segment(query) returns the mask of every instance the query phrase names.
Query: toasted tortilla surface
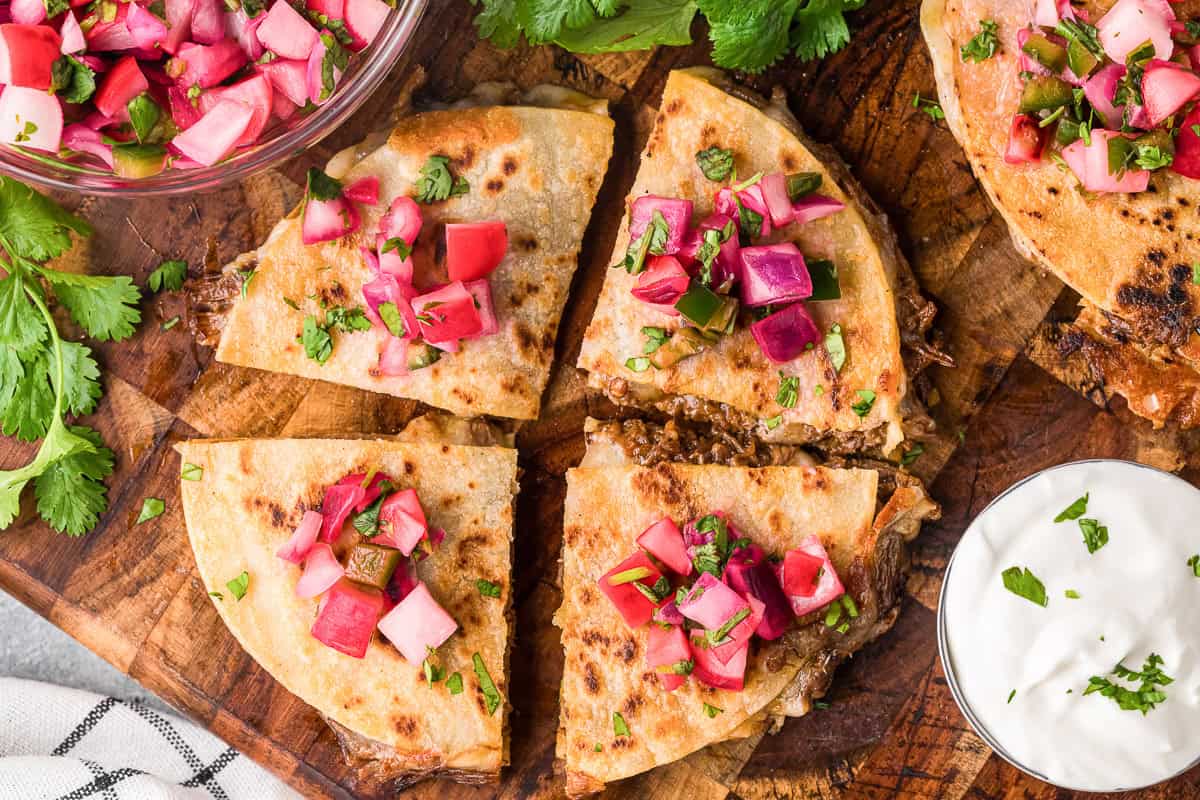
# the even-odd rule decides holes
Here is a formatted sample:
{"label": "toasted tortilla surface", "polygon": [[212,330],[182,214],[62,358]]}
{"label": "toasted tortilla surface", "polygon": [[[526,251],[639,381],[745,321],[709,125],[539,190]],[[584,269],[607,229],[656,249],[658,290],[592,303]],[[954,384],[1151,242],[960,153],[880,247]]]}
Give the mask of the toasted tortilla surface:
{"label": "toasted tortilla surface", "polygon": [[[556,334],[585,229],[612,150],[613,122],[606,116],[586,111],[526,106],[497,106],[425,112],[402,120],[384,144],[357,161],[342,178],[344,184],[369,175],[381,178],[380,204],[360,207],[363,222],[359,231],[340,240],[309,246],[302,245],[299,211],[281,221],[261,248],[238,259],[234,268],[254,271],[243,298],[233,306],[217,350],[218,361],[296,375],[419,400],[468,417],[482,414],[523,419],[536,419],[549,373]],[[447,281],[441,227],[448,222],[505,221],[509,240],[508,254],[489,278],[500,330],[497,334],[463,342],[459,353],[447,354],[431,366],[403,376],[383,376],[378,369],[379,346],[376,332],[334,333],[333,354],[324,365],[308,357],[298,339],[307,314],[321,319],[321,306],[363,306],[362,286],[374,278],[359,249],[373,243],[378,221],[397,195],[415,195],[421,169],[431,155],[449,156],[451,171],[469,182],[468,193],[420,208],[425,221],[414,254],[416,287],[423,290]]]}
{"label": "toasted tortilla surface", "polygon": [[[835,155],[806,140],[785,108],[764,109],[719,87],[720,74],[706,68],[672,71],[632,190],[611,263],[622,261],[628,244],[628,206],[644,193],[686,199],[695,203],[694,223],[704,219],[713,211],[713,195],[723,185],[706,179],[696,161],[696,152],[715,146],[733,150],[737,175],[746,178],[758,172],[815,172],[824,178],[820,192],[846,203],[846,210],[804,225],[787,225],[759,244],[794,240],[807,258],[833,260],[839,273],[841,299],[807,303],[823,332],[840,324],[848,358],[839,373],[821,346],[780,367],[767,361],[745,325],[713,347],[668,369],[634,372],[625,366],[626,359],[643,354],[643,325],[677,329],[681,318],[667,315],[638,300],[630,292],[637,278],[620,269],[609,270],[594,316],[586,332],[578,365],[602,380],[620,380],[671,395],[692,396],[721,403],[761,420],[783,415],[770,438],[776,441],[808,441],[828,432],[864,432],[886,426],[882,449],[889,450],[902,440],[901,403],[909,387],[901,356],[894,288],[902,260],[884,220],[867,202]],[[776,401],[781,372],[799,377],[799,398],[794,408],[782,408]],[[863,418],[852,409],[860,389],[875,392],[874,405]]]}
{"label": "toasted tortilla surface", "polygon": [[[189,538],[206,590],[223,595],[213,605],[239,642],[275,679],[338,726],[385,748],[399,784],[427,774],[496,775],[507,759],[505,736],[507,702],[488,715],[472,655],[479,653],[502,697],[507,697],[508,608],[511,601],[510,558],[517,468],[515,449],[372,440],[194,440],[178,445],[183,461],[203,468],[199,481],[181,480],[181,491]],[[319,600],[297,598],[294,590],[302,569],[275,556],[276,551],[291,535],[305,510],[319,507],[325,488],[348,474],[376,469],[387,473],[403,488],[416,488],[431,527],[445,528],[445,543],[418,566],[418,575],[461,627],[437,652],[445,674],[461,673],[464,693],[450,696],[444,682],[428,686],[420,667],[411,665],[377,632],[364,659],[356,659],[329,648],[309,634]],[[237,601],[225,585],[244,570],[250,578],[245,596]],[[474,582],[481,577],[501,586],[499,599],[482,597]]]}

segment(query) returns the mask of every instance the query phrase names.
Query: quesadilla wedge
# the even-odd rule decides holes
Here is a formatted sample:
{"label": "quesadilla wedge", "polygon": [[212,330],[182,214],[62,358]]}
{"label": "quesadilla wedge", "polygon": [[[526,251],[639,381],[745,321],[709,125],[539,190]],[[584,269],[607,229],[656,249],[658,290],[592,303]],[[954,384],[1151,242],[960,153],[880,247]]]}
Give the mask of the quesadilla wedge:
{"label": "quesadilla wedge", "polygon": [[[752,468],[660,462],[652,466],[632,465],[622,424],[588,421],[588,453],[581,467],[569,472],[564,524],[563,603],[555,617],[566,652],[557,754],[564,763],[570,797],[600,791],[607,784],[677,760],[710,744],[759,733],[788,716],[802,716],[827,689],[836,664],[890,627],[896,615],[904,559],[903,542],[915,534],[922,517],[937,514],[921,489],[881,505],[878,472],[805,466]],[[664,431],[639,429],[639,435],[661,436]]]}
{"label": "quesadilla wedge", "polygon": [[590,373],[589,382],[618,402],[652,406],[667,413],[749,430],[770,441],[814,443],[829,451],[893,450],[905,437],[905,419],[920,420],[924,414],[912,390],[913,375],[932,361],[951,364],[949,357],[924,342],[935,308],[922,298],[882,214],[863,195],[835,154],[806,140],[779,94],[769,105],[726,86],[721,72],[699,68],[671,72],[616,243],[613,262],[583,343],[578,366]]}
{"label": "quesadilla wedge", "polygon": [[[1006,221],[1018,251],[1055,274],[1118,327],[1121,340],[1145,352],[1155,350],[1192,370],[1200,358],[1200,224],[1200,51],[1194,23],[1200,20],[1197,5],[1143,0],[1014,3],[1003,0],[923,0],[920,22],[932,56],[940,101],[951,131],[962,145],[978,180]],[[1160,426],[1166,418],[1159,395],[1175,392],[1166,382],[1145,382],[1150,373],[1135,366],[1143,357],[1132,351],[1109,363],[1108,380],[1130,399],[1130,408]],[[1185,411],[1171,419],[1186,427],[1196,425],[1196,415]]]}
{"label": "quesadilla wedge", "polygon": [[228,629],[267,672],[326,718],[362,776],[399,788],[426,777],[443,776],[466,782],[493,781],[507,760],[507,671],[511,599],[510,558],[517,475],[516,450],[425,441],[317,440],[195,440],[179,444],[183,464],[181,492],[188,533],[201,577]]}
{"label": "quesadilla wedge", "polygon": [[375,140],[336,157],[324,171],[310,169],[305,199],[294,213],[280,222],[260,249],[242,256],[226,270],[242,275],[242,296],[229,313],[215,355],[219,361],[343,384],[417,400],[462,414],[536,419],[549,373],[556,333],[584,232],[611,153],[613,125],[602,102],[544,89],[528,96],[522,106],[464,107],[416,114],[401,120],[382,144]]}

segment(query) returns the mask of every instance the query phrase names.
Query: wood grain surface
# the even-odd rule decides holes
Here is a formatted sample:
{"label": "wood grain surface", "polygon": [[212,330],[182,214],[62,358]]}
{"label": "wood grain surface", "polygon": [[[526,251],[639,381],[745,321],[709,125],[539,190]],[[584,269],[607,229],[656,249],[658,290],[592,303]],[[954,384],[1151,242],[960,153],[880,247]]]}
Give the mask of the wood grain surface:
{"label": "wood grain surface", "polygon": [[[1093,391],[1094,403],[1054,378],[1068,376],[1044,340],[1055,320],[1073,308],[1073,294],[1019,257],[946,128],[910,106],[914,94],[935,95],[929,60],[918,30],[916,0],[877,0],[852,17],[857,31],[849,49],[821,63],[783,65],[763,75],[737,77],[762,92],[782,85],[798,118],[814,139],[831,144],[888,214],[926,292],[942,309],[939,321],[960,366],[931,373],[942,400],[933,410],[942,434],[913,468],[930,483],[946,514],[916,541],[903,610],[895,629],[839,670],[825,709],[787,723],[779,734],[716,747],[607,790],[613,798],[881,798],[928,799],[1072,798],[1009,768],[972,734],[954,705],[937,660],[934,611],[944,565],[967,522],[1015,479],[1052,464],[1089,456],[1126,457],[1177,469],[1196,482],[1188,441],[1140,423]],[[106,397],[92,420],[119,458],[110,486],[111,510],[92,534],[75,540],[54,534],[37,521],[28,496],[17,524],[0,537],[0,586],[196,720],[283,777],[307,797],[392,797],[391,787],[359,779],[345,762],[333,734],[309,707],[288,693],[246,655],[221,623],[197,576],[178,500],[179,461],[171,444],[194,436],[266,436],[393,432],[420,410],[414,402],[218,364],[180,325],[163,332],[160,322],[187,311],[179,293],[146,298],[142,328],[132,341],[97,347],[106,372]],[[610,100],[618,128],[615,155],[592,221],[560,334],[543,418],[518,433],[524,471],[518,507],[515,579],[517,654],[512,660],[512,765],[498,786],[472,787],[429,781],[406,792],[412,798],[552,798],[564,794],[553,760],[562,654],[550,617],[561,597],[556,581],[565,472],[583,455],[582,419],[614,410],[586,393],[573,364],[603,278],[622,207],[667,71],[709,61],[703,30],[696,29],[698,45],[640,53],[579,58],[551,48],[498,51],[474,37],[469,0],[432,0],[416,40],[376,98],[330,139],[279,170],[211,195],[137,202],[60,197],[92,221],[98,232],[72,263],[80,269],[133,275],[140,284],[163,258],[187,258],[193,274],[257,245],[296,198],[303,171],[385,124],[423,70],[415,101],[460,98],[481,80],[563,84]],[[1158,799],[1200,797],[1200,769],[1140,796]],[[145,496],[165,498],[168,512],[140,526],[133,523]],[[6,439],[0,446],[0,466],[25,462],[31,450]]]}

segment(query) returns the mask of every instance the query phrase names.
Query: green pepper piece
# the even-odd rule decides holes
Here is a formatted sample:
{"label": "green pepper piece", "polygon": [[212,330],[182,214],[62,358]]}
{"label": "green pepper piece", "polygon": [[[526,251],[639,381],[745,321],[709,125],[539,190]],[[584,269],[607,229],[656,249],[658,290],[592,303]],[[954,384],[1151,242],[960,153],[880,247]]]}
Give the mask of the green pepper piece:
{"label": "green pepper piece", "polygon": [[737,299],[728,295],[717,295],[721,300],[721,304],[711,316],[705,325],[699,326],[702,333],[712,337],[731,334],[735,324],[740,304]]}
{"label": "green pepper piece", "polygon": [[676,310],[686,319],[698,327],[706,326],[723,305],[722,298],[714,292],[693,280],[684,296],[679,299],[675,305]]}
{"label": "green pepper piece", "polygon": [[650,359],[654,366],[660,369],[665,369],[685,359],[702,351],[712,343],[696,329],[689,327],[685,327],[678,330],[651,355]]}
{"label": "green pepper piece", "polygon": [[410,345],[408,352],[408,366],[409,370],[416,370],[428,367],[439,360],[441,356],[441,351],[428,344],[423,343],[415,346]]}
{"label": "green pepper piece", "polygon": [[821,187],[823,179],[821,173],[801,172],[788,175],[786,180],[787,190],[790,199],[794,201],[817,190]]}
{"label": "green pepper piece", "polygon": [[1119,175],[1127,170],[1128,166],[1132,159],[1134,151],[1133,141],[1122,136],[1114,136],[1108,140],[1107,150],[1108,160],[1108,174],[1113,175]]}
{"label": "green pepper piece", "polygon": [[1061,79],[1050,76],[1034,76],[1027,81],[1024,88],[1019,108],[1019,113],[1031,113],[1044,110],[1053,110],[1073,102],[1073,93],[1071,85]]}
{"label": "green pepper piece", "polygon": [[1033,33],[1022,47],[1023,51],[1038,63],[1056,73],[1060,73],[1068,64],[1068,49],[1054,42],[1044,35],[1039,33]]}
{"label": "green pepper piece", "polygon": [[1066,49],[1067,65],[1075,75],[1082,79],[1088,77],[1091,73],[1100,64],[1100,59],[1085,46],[1077,40],[1071,40]]}
{"label": "green pepper piece", "polygon": [[346,566],[346,577],[356,582],[381,589],[385,588],[401,560],[402,554],[398,549],[372,544],[356,544],[351,551]]}
{"label": "green pepper piece", "polygon": [[813,288],[812,293],[808,300],[813,301],[840,299],[841,294],[836,265],[830,260],[811,260],[806,263]]}
{"label": "green pepper piece", "polygon": [[160,173],[165,165],[167,153],[163,145],[147,144],[125,144],[113,146],[112,152],[114,163],[114,171],[118,176],[126,178],[141,178]]}
{"label": "green pepper piece", "polygon": [[1133,140],[1135,148],[1149,147],[1158,149],[1164,153],[1175,154],[1175,142],[1168,129],[1162,128],[1145,133]]}

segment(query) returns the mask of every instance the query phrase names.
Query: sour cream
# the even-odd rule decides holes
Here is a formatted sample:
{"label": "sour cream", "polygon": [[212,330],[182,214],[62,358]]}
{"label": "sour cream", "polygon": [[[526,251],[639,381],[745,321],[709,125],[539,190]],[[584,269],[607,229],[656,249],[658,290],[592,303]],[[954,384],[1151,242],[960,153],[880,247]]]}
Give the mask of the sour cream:
{"label": "sour cream", "polygon": [[[973,726],[998,753],[1023,770],[1056,785],[1079,790],[1112,791],[1139,788],[1170,778],[1200,759],[1200,581],[1187,561],[1200,551],[1200,491],[1175,476],[1127,461],[1085,461],[1045,470],[1009,489],[973,521],[960,541],[947,572],[939,607],[939,638],[943,664],[958,703]],[[1161,671],[1175,680],[1162,688],[1167,698],[1147,713],[1121,709],[1112,698],[1084,693],[1094,675],[1134,690],[1139,685],[1111,674],[1116,663],[1138,672],[1152,652],[1162,657]],[[1086,518],[1108,528],[1108,542],[1090,554],[1077,519],[1054,523],[1057,515],[1087,493]],[[1005,588],[1001,573],[1013,566],[1029,570],[1045,586],[1045,608]]]}

